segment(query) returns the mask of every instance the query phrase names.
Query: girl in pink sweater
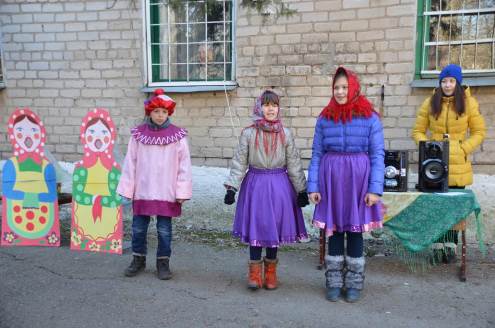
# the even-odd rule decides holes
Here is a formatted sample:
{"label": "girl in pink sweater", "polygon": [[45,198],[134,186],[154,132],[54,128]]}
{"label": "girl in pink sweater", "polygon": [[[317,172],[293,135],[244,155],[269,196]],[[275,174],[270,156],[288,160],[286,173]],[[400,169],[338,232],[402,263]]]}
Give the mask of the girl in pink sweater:
{"label": "girl in pink sweater", "polygon": [[192,179],[190,155],[186,137],[187,132],[183,129],[171,124],[170,117],[173,113],[176,104],[172,99],[165,95],[163,89],[157,89],[149,100],[145,101],[145,122],[131,130],[131,135],[120,181],[117,190],[120,195],[132,200],[133,209],[132,240],[133,261],[125,271],[125,275],[131,277],[144,270],[146,265],[147,243],[147,231],[150,221],[150,216],[156,216],[156,222],[158,238],[157,260],[156,263],[158,279],[166,280],[172,277],[169,267],[169,260],[171,253],[172,228],[171,217],[181,216],[181,204],[192,197]]}

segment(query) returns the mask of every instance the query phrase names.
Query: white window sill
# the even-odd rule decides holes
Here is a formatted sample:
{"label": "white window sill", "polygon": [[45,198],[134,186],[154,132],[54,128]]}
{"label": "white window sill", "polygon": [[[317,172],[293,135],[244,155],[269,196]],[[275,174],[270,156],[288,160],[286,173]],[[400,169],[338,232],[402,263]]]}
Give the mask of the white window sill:
{"label": "white window sill", "polygon": [[[495,86],[495,77],[480,77],[472,78],[464,77],[462,84],[472,87],[489,86]],[[411,87],[416,88],[433,88],[439,86],[439,82],[438,79],[416,79],[411,82]]]}
{"label": "white window sill", "polygon": [[225,84],[205,85],[159,85],[145,86],[140,90],[146,93],[150,93],[157,89],[162,88],[168,93],[187,93],[204,92],[225,91],[229,91],[233,90],[239,86],[236,82],[226,82]]}

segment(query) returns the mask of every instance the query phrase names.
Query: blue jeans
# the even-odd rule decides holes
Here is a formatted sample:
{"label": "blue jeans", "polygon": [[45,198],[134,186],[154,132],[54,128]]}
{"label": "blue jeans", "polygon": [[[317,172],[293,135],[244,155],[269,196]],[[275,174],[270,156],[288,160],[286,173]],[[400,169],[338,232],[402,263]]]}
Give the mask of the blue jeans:
{"label": "blue jeans", "polygon": [[[139,255],[146,256],[147,252],[147,233],[150,220],[150,216],[140,215],[133,215],[132,232],[132,250],[135,255]],[[157,235],[158,239],[157,258],[170,257],[171,253],[172,227],[172,222],[171,217],[157,216],[156,221]]]}

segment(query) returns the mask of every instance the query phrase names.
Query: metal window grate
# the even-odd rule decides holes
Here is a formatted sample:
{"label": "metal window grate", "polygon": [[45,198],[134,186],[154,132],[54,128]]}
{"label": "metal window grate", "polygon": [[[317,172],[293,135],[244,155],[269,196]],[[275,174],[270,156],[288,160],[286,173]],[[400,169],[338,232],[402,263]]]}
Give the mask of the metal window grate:
{"label": "metal window grate", "polygon": [[495,0],[425,0],[423,7],[423,48],[421,60],[421,75],[436,74],[445,66],[450,63],[461,65],[465,74],[495,74]]}
{"label": "metal window grate", "polygon": [[0,89],[5,88],[4,67],[3,54],[3,47],[2,34],[0,31]]}
{"label": "metal window grate", "polygon": [[161,82],[188,85],[206,85],[233,80],[233,68],[234,64],[233,47],[233,0],[217,0],[213,1],[197,0],[189,0],[180,2],[178,6],[172,6],[165,0],[148,0],[148,24],[147,28],[148,72],[152,83]]}
{"label": "metal window grate", "polygon": [[[3,54],[1,40],[0,43],[0,89],[6,88],[5,87],[4,70]],[[1,34],[0,36],[1,38]]]}
{"label": "metal window grate", "polygon": [[0,82],[1,84],[4,80],[3,75],[3,58],[1,50],[0,51]]}

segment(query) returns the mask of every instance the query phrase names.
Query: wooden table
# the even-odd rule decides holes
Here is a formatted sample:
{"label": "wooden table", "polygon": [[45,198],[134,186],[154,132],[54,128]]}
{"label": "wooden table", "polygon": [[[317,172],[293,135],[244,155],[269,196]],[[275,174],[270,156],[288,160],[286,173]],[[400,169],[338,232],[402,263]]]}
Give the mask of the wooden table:
{"label": "wooden table", "polygon": [[[384,226],[386,230],[388,225],[393,227],[394,219],[403,220],[408,217],[404,216],[414,210],[414,206],[420,196],[424,199],[437,202],[445,202],[447,207],[458,199],[461,207],[453,207],[448,212],[442,213],[433,209],[430,213],[422,206],[422,211],[418,211],[418,216],[414,219],[423,220],[427,226],[427,221],[433,218],[446,221],[445,226],[444,233],[451,229],[461,232],[461,263],[459,277],[462,282],[466,281],[466,255],[467,251],[466,236],[466,231],[467,227],[466,220],[470,213],[475,212],[477,221],[480,208],[475,196],[471,190],[452,190],[448,193],[440,194],[415,192],[397,192],[399,193],[388,192],[384,193],[382,200],[387,210],[384,220]],[[319,244],[319,262],[318,269],[324,268],[324,259],[326,252],[326,245],[327,239],[325,235],[324,229],[320,229]],[[407,245],[408,240],[402,240],[398,238],[401,243]],[[456,221],[452,225],[448,222]],[[477,224],[482,224],[478,220]],[[482,244],[482,239],[479,243]]]}

